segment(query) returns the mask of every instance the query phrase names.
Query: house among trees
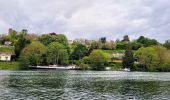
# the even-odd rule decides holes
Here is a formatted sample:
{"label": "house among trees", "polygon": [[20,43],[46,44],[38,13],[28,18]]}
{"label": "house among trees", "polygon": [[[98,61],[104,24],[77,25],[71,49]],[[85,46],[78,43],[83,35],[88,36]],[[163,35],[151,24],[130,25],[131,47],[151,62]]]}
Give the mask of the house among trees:
{"label": "house among trees", "polygon": [[12,55],[14,55],[14,47],[10,46],[6,46],[2,45],[4,46],[0,46],[0,61],[11,61]]}
{"label": "house among trees", "polygon": [[5,41],[4,44],[5,46],[9,46],[13,43],[9,41]]}
{"label": "house among trees", "polygon": [[11,57],[13,54],[9,52],[0,52],[0,61],[11,61]]}

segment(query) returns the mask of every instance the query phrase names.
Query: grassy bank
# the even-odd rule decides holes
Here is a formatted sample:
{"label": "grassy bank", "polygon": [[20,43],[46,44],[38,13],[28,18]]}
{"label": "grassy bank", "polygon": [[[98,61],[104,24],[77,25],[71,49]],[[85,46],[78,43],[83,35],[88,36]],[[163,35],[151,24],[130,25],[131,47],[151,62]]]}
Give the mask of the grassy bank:
{"label": "grassy bank", "polygon": [[101,50],[104,52],[109,54],[116,53],[124,53],[126,51],[124,50]]}
{"label": "grassy bank", "polygon": [[20,67],[18,62],[0,62],[0,70],[20,70],[22,68]]}

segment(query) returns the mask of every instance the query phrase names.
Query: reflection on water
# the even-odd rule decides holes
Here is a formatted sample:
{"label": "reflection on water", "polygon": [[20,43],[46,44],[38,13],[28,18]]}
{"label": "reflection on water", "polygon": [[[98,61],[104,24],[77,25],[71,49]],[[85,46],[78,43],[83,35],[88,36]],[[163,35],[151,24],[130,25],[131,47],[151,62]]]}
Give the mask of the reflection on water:
{"label": "reflection on water", "polygon": [[78,99],[85,100],[99,99],[114,100],[138,99],[154,99],[159,100],[163,99],[166,100],[170,99],[170,73],[153,73],[131,72],[122,72],[100,71],[98,72],[96,71],[48,71],[38,70],[40,71],[0,71],[0,100],[9,100],[13,99],[26,100],[49,100],[47,99],[54,100],[59,99],[70,100],[74,100]]}

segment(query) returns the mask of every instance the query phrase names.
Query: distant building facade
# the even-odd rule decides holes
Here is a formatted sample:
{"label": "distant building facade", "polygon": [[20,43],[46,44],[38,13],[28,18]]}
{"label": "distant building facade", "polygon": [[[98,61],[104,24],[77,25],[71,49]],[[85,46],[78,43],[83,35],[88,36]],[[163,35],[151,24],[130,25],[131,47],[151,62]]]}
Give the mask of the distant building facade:
{"label": "distant building facade", "polygon": [[0,52],[0,61],[11,61],[11,59],[12,53],[4,52]]}
{"label": "distant building facade", "polygon": [[114,53],[110,55],[114,58],[120,59],[124,59],[123,58],[125,54],[123,53]]}
{"label": "distant building facade", "polygon": [[4,44],[4,46],[11,46],[12,42],[8,41],[5,41]]}

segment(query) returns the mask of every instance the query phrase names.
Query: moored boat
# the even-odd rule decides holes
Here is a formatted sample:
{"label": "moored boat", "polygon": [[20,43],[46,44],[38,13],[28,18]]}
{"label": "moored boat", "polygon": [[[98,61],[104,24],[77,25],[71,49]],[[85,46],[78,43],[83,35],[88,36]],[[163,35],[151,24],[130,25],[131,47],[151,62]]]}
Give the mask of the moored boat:
{"label": "moored boat", "polygon": [[130,68],[124,68],[123,71],[130,72]]}
{"label": "moored boat", "polygon": [[50,65],[48,66],[36,66],[33,68],[40,69],[55,69],[68,70],[74,70],[81,69],[75,65],[63,66],[54,65]]}

